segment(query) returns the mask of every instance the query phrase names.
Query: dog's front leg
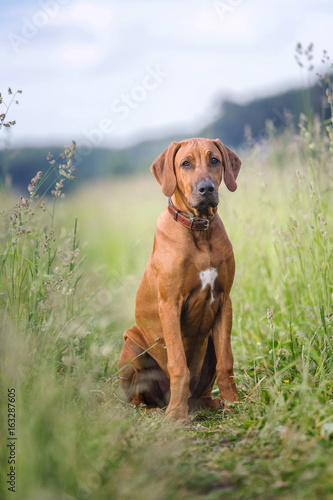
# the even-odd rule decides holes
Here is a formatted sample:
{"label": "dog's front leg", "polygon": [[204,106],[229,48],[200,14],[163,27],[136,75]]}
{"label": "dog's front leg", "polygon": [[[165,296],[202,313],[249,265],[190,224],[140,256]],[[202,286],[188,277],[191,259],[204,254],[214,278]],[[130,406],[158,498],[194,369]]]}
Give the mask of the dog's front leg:
{"label": "dog's front leg", "polygon": [[232,304],[229,296],[224,299],[220,310],[215,320],[212,331],[213,333],[213,338],[217,361],[216,371],[217,383],[222,401],[227,400],[233,402],[239,399],[234,379],[233,364],[233,356],[231,346],[232,313]]}
{"label": "dog's front leg", "polygon": [[160,299],[159,304],[159,310],[166,347],[167,353],[167,368],[170,379],[170,401],[168,406],[166,412],[170,419],[188,422],[188,404],[190,377],[190,373],[187,364],[181,332],[180,321],[179,304],[173,301]]}

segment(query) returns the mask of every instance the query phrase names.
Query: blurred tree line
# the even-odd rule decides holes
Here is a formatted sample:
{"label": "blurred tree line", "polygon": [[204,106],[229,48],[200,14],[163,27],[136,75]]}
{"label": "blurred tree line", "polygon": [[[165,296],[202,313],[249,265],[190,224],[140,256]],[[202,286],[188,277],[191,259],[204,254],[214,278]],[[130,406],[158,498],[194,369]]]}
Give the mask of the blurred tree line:
{"label": "blurred tree line", "polygon": [[[245,104],[238,104],[230,100],[223,100],[216,111],[217,119],[191,136],[206,137],[214,139],[219,138],[230,147],[240,150],[247,142],[253,143],[261,141],[273,127],[274,133],[278,133],[288,126],[292,126],[297,128],[300,114],[304,113],[310,120],[317,116],[321,121],[330,117],[329,109],[323,104],[327,101],[323,87],[317,84],[307,89],[294,89],[268,97],[255,99]],[[155,140],[146,141],[121,149],[95,148],[91,147],[80,150],[80,142],[77,148],[77,156],[74,162],[79,183],[73,183],[78,187],[81,182],[99,180],[114,176],[136,174],[148,170],[153,160],[174,140],[180,140],[187,137],[185,130],[184,133]],[[45,172],[49,166],[46,159],[50,151],[55,159],[62,149],[63,145],[58,147],[42,148],[25,148],[0,151],[1,182],[9,183],[19,190],[24,190],[35,173],[40,170]],[[51,184],[56,178],[56,168],[49,178]],[[270,127],[266,126],[269,121]]]}

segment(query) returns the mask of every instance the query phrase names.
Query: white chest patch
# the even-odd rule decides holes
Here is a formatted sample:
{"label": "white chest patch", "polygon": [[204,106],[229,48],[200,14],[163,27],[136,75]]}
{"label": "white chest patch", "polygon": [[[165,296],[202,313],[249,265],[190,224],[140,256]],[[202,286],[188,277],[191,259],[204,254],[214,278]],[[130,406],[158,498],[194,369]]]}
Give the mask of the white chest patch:
{"label": "white chest patch", "polygon": [[206,270],[199,273],[200,280],[202,285],[201,290],[204,290],[209,284],[211,288],[211,303],[214,302],[214,298],[213,294],[215,281],[218,275],[216,268],[211,268]]}

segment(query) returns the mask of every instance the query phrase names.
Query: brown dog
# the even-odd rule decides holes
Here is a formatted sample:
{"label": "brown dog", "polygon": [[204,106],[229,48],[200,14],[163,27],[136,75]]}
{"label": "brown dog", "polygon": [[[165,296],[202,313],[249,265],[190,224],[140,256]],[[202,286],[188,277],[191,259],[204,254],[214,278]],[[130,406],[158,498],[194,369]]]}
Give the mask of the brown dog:
{"label": "brown dog", "polygon": [[210,397],[213,384],[216,378],[221,400],[236,401],[238,396],[234,380],[231,344],[232,310],[230,295],[235,269],[233,249],[217,210],[219,200],[218,189],[223,177],[227,187],[231,192],[237,188],[236,179],[241,166],[239,157],[219,140],[189,139],[178,143],[174,142],[152,163],[151,170],[160,185],[165,196],[169,197],[169,204],[158,219],[153,249],[136,296],[136,323],[124,333],[125,343],[121,353],[119,365],[123,388],[130,403],[137,405],[144,404],[148,406],[167,407],[166,413],[174,420],[188,421],[188,407],[203,407],[216,408],[222,406],[220,400]]}

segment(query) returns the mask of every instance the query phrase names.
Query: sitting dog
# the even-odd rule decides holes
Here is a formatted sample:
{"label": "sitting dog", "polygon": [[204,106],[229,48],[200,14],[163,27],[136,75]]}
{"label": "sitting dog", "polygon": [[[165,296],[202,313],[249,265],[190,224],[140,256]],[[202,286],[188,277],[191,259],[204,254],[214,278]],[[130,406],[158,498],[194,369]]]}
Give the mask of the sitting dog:
{"label": "sitting dog", "polygon": [[[172,420],[188,421],[188,408],[217,408],[223,406],[223,400],[234,401],[238,399],[233,370],[233,356],[231,346],[232,308],[230,294],[235,272],[235,264],[232,245],[217,211],[219,200],[218,188],[223,178],[227,188],[234,192],[237,187],[236,181],[241,165],[239,157],[220,141],[195,138],[172,143],[152,164],[151,170],[168,201],[168,205],[158,219],[153,249],[137,292],[136,301],[135,324],[124,333],[124,343],[119,364],[122,386],[130,403],[162,408],[167,406],[166,413]],[[211,390],[216,378],[221,400],[212,398]]]}

